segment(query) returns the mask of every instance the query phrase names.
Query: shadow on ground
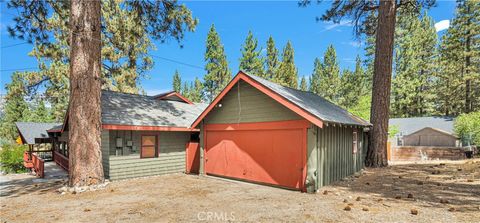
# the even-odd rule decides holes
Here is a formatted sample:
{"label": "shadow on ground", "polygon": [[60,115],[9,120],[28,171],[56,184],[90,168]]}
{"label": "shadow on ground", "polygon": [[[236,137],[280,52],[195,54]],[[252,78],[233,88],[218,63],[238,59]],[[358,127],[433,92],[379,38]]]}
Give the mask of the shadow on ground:
{"label": "shadow on ground", "polygon": [[447,163],[433,164],[408,164],[389,166],[383,170],[377,169],[368,169],[359,177],[350,177],[343,181],[333,184],[353,192],[359,192],[376,194],[388,199],[392,199],[402,201],[420,201],[426,206],[442,207],[446,205],[451,206],[456,206],[458,211],[480,211],[480,161],[471,161],[461,164],[451,164]]}

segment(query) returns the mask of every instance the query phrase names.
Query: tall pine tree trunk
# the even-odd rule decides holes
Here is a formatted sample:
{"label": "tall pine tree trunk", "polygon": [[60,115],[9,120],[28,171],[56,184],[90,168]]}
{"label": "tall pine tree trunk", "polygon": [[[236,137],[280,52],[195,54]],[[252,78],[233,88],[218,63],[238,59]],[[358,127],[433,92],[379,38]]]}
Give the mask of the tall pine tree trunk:
{"label": "tall pine tree trunk", "polygon": [[101,123],[101,109],[100,105],[101,87],[100,75],[101,71],[101,44],[100,40],[101,36],[101,5],[99,0],[90,0],[86,1],[76,0],[71,1],[71,15],[70,19],[71,35],[70,70],[70,89],[69,116],[69,182],[70,186],[82,186],[102,183],[104,178],[100,145]]}
{"label": "tall pine tree trunk", "polygon": [[370,167],[382,167],[388,165],[386,155],[386,148],[388,137],[388,129],[389,113],[390,95],[391,83],[392,67],[394,32],[395,30],[396,4],[395,0],[382,0],[379,2],[378,17],[378,26],[376,32],[376,47],[374,65],[374,71],[372,97],[371,116],[371,121],[373,125],[373,129],[370,135],[370,143],[365,163]]}

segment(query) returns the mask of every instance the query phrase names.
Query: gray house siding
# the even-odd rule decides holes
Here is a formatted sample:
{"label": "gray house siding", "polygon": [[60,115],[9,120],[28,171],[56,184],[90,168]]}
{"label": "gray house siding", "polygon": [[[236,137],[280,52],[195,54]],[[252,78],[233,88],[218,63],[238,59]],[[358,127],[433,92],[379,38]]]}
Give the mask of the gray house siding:
{"label": "gray house siding", "polygon": [[[185,171],[185,148],[186,144],[190,139],[191,132],[170,132],[148,131],[117,131],[111,130],[108,135],[103,136],[108,139],[109,144],[102,145],[102,151],[106,152],[108,147],[108,176],[111,180],[115,180],[149,176],[173,173],[180,173]],[[158,157],[154,158],[140,158],[141,135],[153,135],[157,136],[158,142]],[[116,144],[117,138],[121,138],[123,146],[121,149],[123,155],[116,155],[117,151]],[[127,140],[133,142],[132,148],[127,147]]]}
{"label": "gray house siding", "polygon": [[[247,83],[241,81],[231,89],[220,102],[221,107],[217,106],[209,113],[205,119],[205,124],[222,123],[235,123],[258,122],[280,121],[289,120],[298,120],[303,118],[298,115]],[[240,91],[238,88],[240,85]]]}

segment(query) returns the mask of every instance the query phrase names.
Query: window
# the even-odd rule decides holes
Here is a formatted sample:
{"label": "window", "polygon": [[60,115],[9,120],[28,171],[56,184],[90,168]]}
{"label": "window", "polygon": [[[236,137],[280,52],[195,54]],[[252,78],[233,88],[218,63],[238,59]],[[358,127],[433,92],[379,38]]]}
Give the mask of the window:
{"label": "window", "polygon": [[156,136],[142,136],[141,139],[141,146],[140,157],[143,158],[151,158],[156,157]]}
{"label": "window", "polygon": [[358,145],[357,136],[357,132],[358,131],[354,130],[353,135],[353,154],[356,154],[357,153]]}

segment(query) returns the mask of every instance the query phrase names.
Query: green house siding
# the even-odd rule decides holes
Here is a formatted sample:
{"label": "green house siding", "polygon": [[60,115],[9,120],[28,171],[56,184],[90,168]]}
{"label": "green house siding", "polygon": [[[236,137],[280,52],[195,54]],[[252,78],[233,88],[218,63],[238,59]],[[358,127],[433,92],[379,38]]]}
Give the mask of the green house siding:
{"label": "green house siding", "polygon": [[[309,162],[316,162],[316,168],[318,172],[316,181],[318,186],[316,188],[327,185],[360,171],[364,167],[365,147],[364,138],[366,134],[364,133],[362,128],[329,125],[322,128],[315,127],[316,133],[316,145],[312,143],[310,149],[311,151],[316,150],[316,152],[310,153],[318,158],[316,159],[309,157]],[[357,152],[353,154],[353,133],[355,129],[357,133]],[[310,168],[314,168],[315,164],[309,164]]]}
{"label": "green house siding", "polygon": [[[108,148],[109,157],[108,162],[108,175],[111,180],[115,180],[131,178],[158,175],[170,173],[180,173],[185,171],[185,150],[186,144],[190,139],[191,132],[166,132],[144,131],[110,131],[108,136],[104,136],[108,138],[109,145],[102,145],[102,152]],[[141,144],[141,135],[153,135],[157,136],[159,145],[158,152],[158,157],[154,158],[141,158],[139,153]],[[116,156],[116,144],[117,138],[121,138],[123,142],[123,148],[121,148],[123,155]],[[127,141],[132,141],[132,147],[127,147]]]}
{"label": "green house siding", "polygon": [[102,130],[101,135],[101,148],[102,158],[102,162],[104,173],[105,178],[109,179],[109,152],[110,144],[109,135],[109,131],[107,130]]}
{"label": "green house siding", "polygon": [[239,83],[230,90],[220,102],[221,106],[216,106],[207,116],[205,120],[205,124],[220,123],[234,123],[257,122],[282,121],[287,120],[298,120],[302,118],[298,115],[247,83],[243,81],[239,81]]}

